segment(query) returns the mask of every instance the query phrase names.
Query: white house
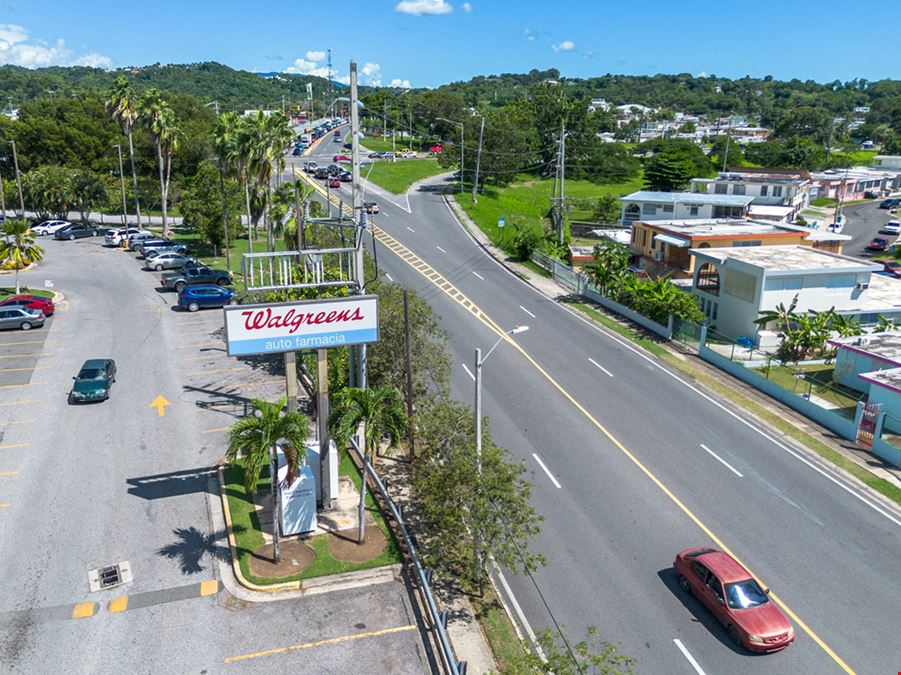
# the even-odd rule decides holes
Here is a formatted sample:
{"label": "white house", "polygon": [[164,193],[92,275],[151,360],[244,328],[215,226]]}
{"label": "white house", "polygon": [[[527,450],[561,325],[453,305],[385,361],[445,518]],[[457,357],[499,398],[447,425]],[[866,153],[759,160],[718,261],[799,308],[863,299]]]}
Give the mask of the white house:
{"label": "white house", "polygon": [[681,220],[697,218],[709,219],[744,218],[748,216],[748,208],[753,198],[749,196],[683,192],[638,191],[622,198],[621,223],[627,225],[638,220],[646,221],[653,220]]}
{"label": "white house", "polygon": [[592,98],[588,107],[588,112],[594,112],[598,110],[605,112],[609,111],[611,105],[603,98]]}
{"label": "white house", "polygon": [[692,290],[698,297],[713,329],[730,338],[744,336],[756,338],[761,328],[754,323],[762,311],[774,310],[780,303],[787,307],[798,297],[796,312],[827,311],[833,307],[837,313],[854,318],[863,325],[875,325],[880,315],[901,322],[901,279],[872,274],[883,269],[881,264],[804,246],[760,246],[756,247],[690,249],[689,254],[695,257]]}
{"label": "white house", "polygon": [[887,170],[901,170],[901,156],[885,155],[878,155],[873,158],[873,164]]}
{"label": "white house", "polygon": [[692,192],[713,194],[751,196],[750,216],[780,222],[794,222],[803,210],[809,206],[811,182],[801,172],[777,172],[748,170],[721,172],[714,178],[696,178],[692,180],[690,188]]}

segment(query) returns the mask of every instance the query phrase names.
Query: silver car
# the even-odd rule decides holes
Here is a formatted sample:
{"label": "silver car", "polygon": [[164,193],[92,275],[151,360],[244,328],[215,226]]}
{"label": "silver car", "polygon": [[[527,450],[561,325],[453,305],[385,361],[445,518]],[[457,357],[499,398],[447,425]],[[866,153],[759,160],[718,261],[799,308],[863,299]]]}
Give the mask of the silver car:
{"label": "silver car", "polygon": [[34,327],[41,327],[45,321],[45,316],[41,310],[34,311],[21,307],[0,307],[0,329],[14,329],[29,330]]}
{"label": "silver car", "polygon": [[197,262],[196,258],[186,254],[174,252],[162,252],[147,258],[143,269],[161,271],[165,269],[180,269],[184,268],[185,264],[191,262]]}

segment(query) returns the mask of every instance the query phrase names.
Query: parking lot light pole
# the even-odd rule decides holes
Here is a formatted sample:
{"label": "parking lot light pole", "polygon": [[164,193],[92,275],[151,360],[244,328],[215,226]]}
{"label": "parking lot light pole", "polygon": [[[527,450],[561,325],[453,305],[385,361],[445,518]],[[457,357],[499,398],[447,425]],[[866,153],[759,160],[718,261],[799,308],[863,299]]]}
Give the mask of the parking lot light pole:
{"label": "parking lot light pole", "polygon": [[120,144],[112,144],[117,149],[118,155],[119,172],[121,184],[122,204],[122,210],[123,226],[126,230],[127,235],[127,208],[125,184],[123,168],[123,164],[121,146]]}
{"label": "parking lot light pole", "polygon": [[25,210],[22,185],[17,158],[16,145],[15,141],[12,140],[8,142],[11,144],[12,148],[16,178],[21,212],[20,216],[23,220],[25,217]]}

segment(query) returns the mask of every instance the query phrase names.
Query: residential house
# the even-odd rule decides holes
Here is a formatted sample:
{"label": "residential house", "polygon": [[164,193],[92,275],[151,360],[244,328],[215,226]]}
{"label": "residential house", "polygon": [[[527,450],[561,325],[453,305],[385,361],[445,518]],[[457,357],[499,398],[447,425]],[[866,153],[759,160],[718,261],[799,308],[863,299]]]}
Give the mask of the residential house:
{"label": "residential house", "polygon": [[885,428],[894,433],[901,433],[901,331],[896,330],[855,336],[834,338],[826,341],[837,349],[834,363],[833,381],[856,391],[867,393],[869,402],[882,404],[882,410],[887,413],[885,420]]}
{"label": "residential house", "polygon": [[748,208],[753,198],[749,196],[692,193],[688,192],[671,192],[639,191],[619,199],[622,203],[621,220],[622,225],[628,225],[638,220],[679,220],[695,218],[713,219],[732,218],[745,218],[748,214]]}
{"label": "residential house", "polygon": [[629,245],[633,254],[632,265],[654,277],[664,275],[675,279],[692,277],[694,270],[694,259],[689,253],[690,249],[727,248],[752,246],[797,245],[807,246],[841,253],[842,243],[852,237],[827,231],[818,231],[794,225],[756,220],[734,219],[690,219],[686,220],[652,221],[637,221],[632,224]]}
{"label": "residential house", "polygon": [[901,156],[887,155],[878,155],[873,158],[874,165],[884,170],[901,170]]}
{"label": "residential house", "polygon": [[689,254],[695,257],[692,291],[701,301],[703,310],[716,331],[732,339],[742,336],[758,339],[760,330],[772,330],[775,326],[758,327],[755,323],[761,312],[775,309],[780,303],[788,307],[797,296],[797,313],[834,310],[838,313],[853,318],[863,325],[875,325],[880,315],[901,322],[901,280],[875,274],[882,269],[881,264],[810,247],[796,245],[690,249]]}
{"label": "residential house", "polygon": [[603,98],[592,98],[588,107],[588,112],[594,112],[598,110],[605,112],[609,111],[611,105]]}
{"label": "residential house", "polygon": [[616,106],[616,110],[620,113],[625,121],[630,121],[633,119],[650,115],[657,111],[653,108],[638,104],[625,104],[623,105]]}
{"label": "residential house", "polygon": [[741,145],[764,142],[768,139],[769,133],[769,129],[764,127],[752,126],[731,127],[730,135]]}
{"label": "residential house", "polygon": [[780,222],[794,222],[803,210],[808,207],[810,198],[810,181],[807,172],[802,170],[764,169],[737,170],[733,169],[726,172],[720,172],[716,178],[696,178],[691,181],[691,192],[713,194],[751,196],[752,200],[749,212],[750,218],[769,220]]}
{"label": "residential house", "polygon": [[823,171],[810,173],[811,187],[811,198],[821,198],[836,199],[840,201],[864,200],[866,192],[886,193],[896,189],[901,185],[901,173],[874,167],[854,167],[846,169],[830,169]]}

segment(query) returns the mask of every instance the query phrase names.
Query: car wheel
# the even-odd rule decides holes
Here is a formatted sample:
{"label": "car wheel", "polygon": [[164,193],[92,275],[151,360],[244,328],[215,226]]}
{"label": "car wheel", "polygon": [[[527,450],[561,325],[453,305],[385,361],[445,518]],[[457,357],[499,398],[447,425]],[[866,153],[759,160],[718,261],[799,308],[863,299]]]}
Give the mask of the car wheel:
{"label": "car wheel", "polygon": [[22,330],[26,331],[31,329],[32,328],[32,324],[30,322],[26,321],[20,325],[21,330]]}
{"label": "car wheel", "polygon": [[679,575],[678,580],[680,588],[687,594],[691,594],[691,588],[689,583],[687,579],[684,575]]}
{"label": "car wheel", "polygon": [[91,236],[94,237],[98,236],[97,235],[97,231],[93,231]]}
{"label": "car wheel", "polygon": [[183,282],[177,282],[175,286],[175,290],[177,293],[181,293],[187,285]]}
{"label": "car wheel", "polygon": [[217,284],[221,287],[223,287],[229,284],[230,282],[228,279],[224,278],[220,278],[217,282]]}
{"label": "car wheel", "polygon": [[76,238],[74,234],[70,234],[68,238],[69,238],[70,241],[76,240],[74,239]]}
{"label": "car wheel", "polygon": [[729,638],[732,643],[737,646],[742,646],[740,635],[737,629],[733,626],[729,626],[728,631]]}
{"label": "car wheel", "polygon": [[157,271],[161,271],[163,270],[163,266],[164,265],[158,264],[153,268]]}
{"label": "car wheel", "polygon": [[227,304],[231,306],[234,306],[239,304],[239,303],[238,299],[232,298],[234,299],[230,299]]}
{"label": "car wheel", "polygon": [[199,310],[199,304],[195,301],[191,301],[187,306],[188,310],[191,312],[195,312]]}

